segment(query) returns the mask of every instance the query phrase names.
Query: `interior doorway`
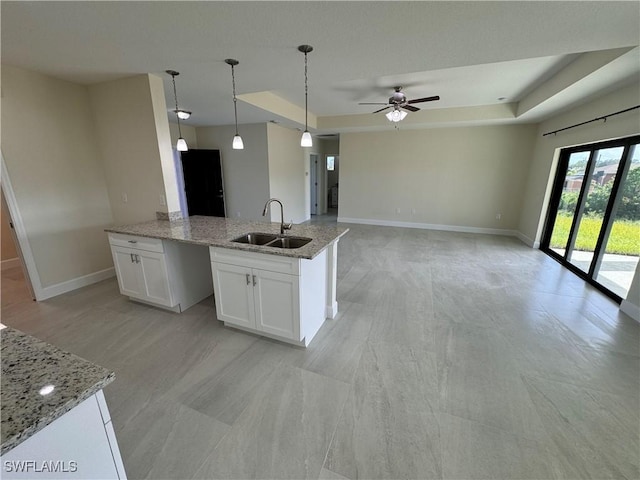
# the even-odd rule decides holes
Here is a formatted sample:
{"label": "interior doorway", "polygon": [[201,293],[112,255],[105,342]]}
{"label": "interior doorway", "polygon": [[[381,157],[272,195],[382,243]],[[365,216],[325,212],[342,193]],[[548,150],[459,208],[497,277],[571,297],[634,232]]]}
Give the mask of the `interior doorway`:
{"label": "interior doorway", "polygon": [[541,247],[547,253],[568,268],[619,302],[627,296],[640,256],[640,152],[640,135],[628,138],[563,149],[560,156]]}
{"label": "interior doorway", "polygon": [[337,214],[339,198],[339,155],[335,154],[326,154],[326,175],[327,197],[327,207],[328,205],[327,213],[333,213]]}
{"label": "interior doorway", "polygon": [[222,170],[219,150],[192,149],[181,153],[181,161],[187,210],[189,216],[198,215],[224,217],[226,216]]}
{"label": "interior doorway", "polygon": [[19,243],[15,232],[14,223],[7,204],[4,192],[0,187],[0,194],[1,208],[0,212],[1,232],[1,257],[0,266],[2,289],[1,296],[3,309],[17,304],[36,299],[24,261]]}

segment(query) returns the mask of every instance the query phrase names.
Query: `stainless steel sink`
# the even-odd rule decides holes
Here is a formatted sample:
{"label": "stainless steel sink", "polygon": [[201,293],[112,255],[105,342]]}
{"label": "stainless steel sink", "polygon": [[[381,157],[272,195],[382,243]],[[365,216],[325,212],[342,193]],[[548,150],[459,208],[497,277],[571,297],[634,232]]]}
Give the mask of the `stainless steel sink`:
{"label": "stainless steel sink", "polygon": [[266,244],[266,246],[280,248],[288,249],[292,249],[299,248],[311,242],[312,238],[302,237],[298,237],[285,236],[279,237],[272,241]]}
{"label": "stainless steel sink", "polygon": [[277,239],[279,237],[275,234],[254,232],[252,232],[244,235],[233,240],[233,242],[249,244],[256,245],[265,245],[270,242]]}

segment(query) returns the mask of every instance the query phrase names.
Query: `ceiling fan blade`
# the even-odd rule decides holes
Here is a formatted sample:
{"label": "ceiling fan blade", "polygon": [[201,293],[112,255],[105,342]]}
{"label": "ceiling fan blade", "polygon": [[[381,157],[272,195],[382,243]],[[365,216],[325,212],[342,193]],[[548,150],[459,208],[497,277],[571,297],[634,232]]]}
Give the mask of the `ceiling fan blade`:
{"label": "ceiling fan blade", "polygon": [[416,112],[420,110],[420,108],[409,105],[404,105],[400,107],[403,108],[412,112]]}
{"label": "ceiling fan blade", "polygon": [[368,102],[363,102],[365,103],[359,103],[359,105],[388,105],[388,102],[376,102],[372,103]]}
{"label": "ceiling fan blade", "polygon": [[387,106],[379,110],[372,112],[373,114],[381,112],[391,107],[392,106],[388,105]]}
{"label": "ceiling fan blade", "polygon": [[433,96],[431,97],[427,97],[409,100],[406,104],[411,104],[418,103],[434,101],[440,100],[440,96]]}

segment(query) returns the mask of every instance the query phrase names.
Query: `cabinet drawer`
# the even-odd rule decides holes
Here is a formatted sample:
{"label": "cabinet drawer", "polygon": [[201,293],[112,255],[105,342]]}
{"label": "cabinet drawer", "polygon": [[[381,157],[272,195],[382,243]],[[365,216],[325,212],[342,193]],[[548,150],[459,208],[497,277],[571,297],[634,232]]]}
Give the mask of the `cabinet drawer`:
{"label": "cabinet drawer", "polygon": [[300,275],[300,259],[296,258],[267,254],[215,247],[210,247],[210,257],[212,262],[216,262],[282,273],[293,275]]}
{"label": "cabinet drawer", "polygon": [[109,242],[111,245],[125,247],[154,252],[164,253],[163,241],[160,239],[135,236],[115,233],[109,233]]}

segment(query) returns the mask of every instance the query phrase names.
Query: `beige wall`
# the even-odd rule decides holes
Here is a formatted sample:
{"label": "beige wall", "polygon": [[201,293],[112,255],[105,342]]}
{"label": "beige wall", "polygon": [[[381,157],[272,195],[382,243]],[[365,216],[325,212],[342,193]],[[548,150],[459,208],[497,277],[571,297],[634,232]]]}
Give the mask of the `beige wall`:
{"label": "beige wall", "polygon": [[[310,190],[309,185],[309,169],[308,154],[305,149],[300,146],[300,132],[269,123],[267,125],[268,145],[270,197],[280,199],[284,206],[285,222],[300,223],[309,219]],[[280,221],[280,212],[278,204],[271,204],[271,221]]]}
{"label": "beige wall", "polygon": [[265,124],[240,125],[240,134],[243,138],[244,150],[232,150],[232,141],[235,131],[235,126],[200,127],[196,129],[198,147],[202,149],[220,149],[221,159],[224,179],[226,211],[229,218],[239,218],[253,220],[264,220],[261,215],[264,204],[269,198],[269,177],[267,128]]}
{"label": "beige wall", "polygon": [[0,215],[1,253],[0,259],[1,261],[16,259],[18,255],[17,252],[15,242],[11,233],[9,222],[10,217],[4,196],[0,189],[0,196],[1,206]]}
{"label": "beige wall", "polygon": [[[198,147],[196,129],[197,128],[189,125],[185,125],[181,123],[180,129],[183,137],[187,143],[188,148],[197,149]],[[179,136],[178,124],[170,120],[169,124],[171,139],[171,144],[173,149],[175,149],[176,143]]]}
{"label": "beige wall", "polygon": [[519,231],[527,238],[529,243],[540,242],[546,210],[557,163],[557,152],[560,148],[627,136],[640,132],[640,124],[637,110],[610,118],[605,122],[596,122],[550,136],[542,137],[543,133],[562,128],[637,105],[640,98],[640,85],[636,84],[607,95],[548,120],[539,125],[533,152],[533,159],[529,170],[524,198],[519,224]]}
{"label": "beige wall", "polygon": [[[536,130],[535,125],[470,127],[362,133],[343,133],[340,138],[340,187],[339,218],[369,220],[377,223],[402,222],[416,224],[513,230],[518,226],[521,201]],[[496,214],[501,214],[501,220],[496,219]]]}
{"label": "beige wall", "polygon": [[[167,207],[161,204],[161,197],[166,196],[162,167],[162,160],[153,101],[152,84],[153,80],[150,75],[141,75],[119,80],[89,86],[89,95],[98,139],[114,222],[118,224],[132,223],[156,219],[156,211],[167,211]],[[167,119],[166,144],[170,143]],[[128,198],[126,203],[123,199],[124,194]]]}
{"label": "beige wall", "polygon": [[[96,136],[87,88],[8,65],[2,65],[2,150],[19,212],[24,224],[41,284],[44,288],[112,267],[112,260],[104,228],[113,222]],[[121,107],[124,102],[118,101],[116,106]]]}
{"label": "beige wall", "polygon": [[165,205],[161,205],[158,210],[164,212],[180,212],[180,202],[178,190],[178,183],[174,159],[174,155],[167,113],[167,109],[164,92],[164,88],[161,78],[155,75],[148,75],[149,80],[156,135],[156,143],[158,147],[164,185]]}

